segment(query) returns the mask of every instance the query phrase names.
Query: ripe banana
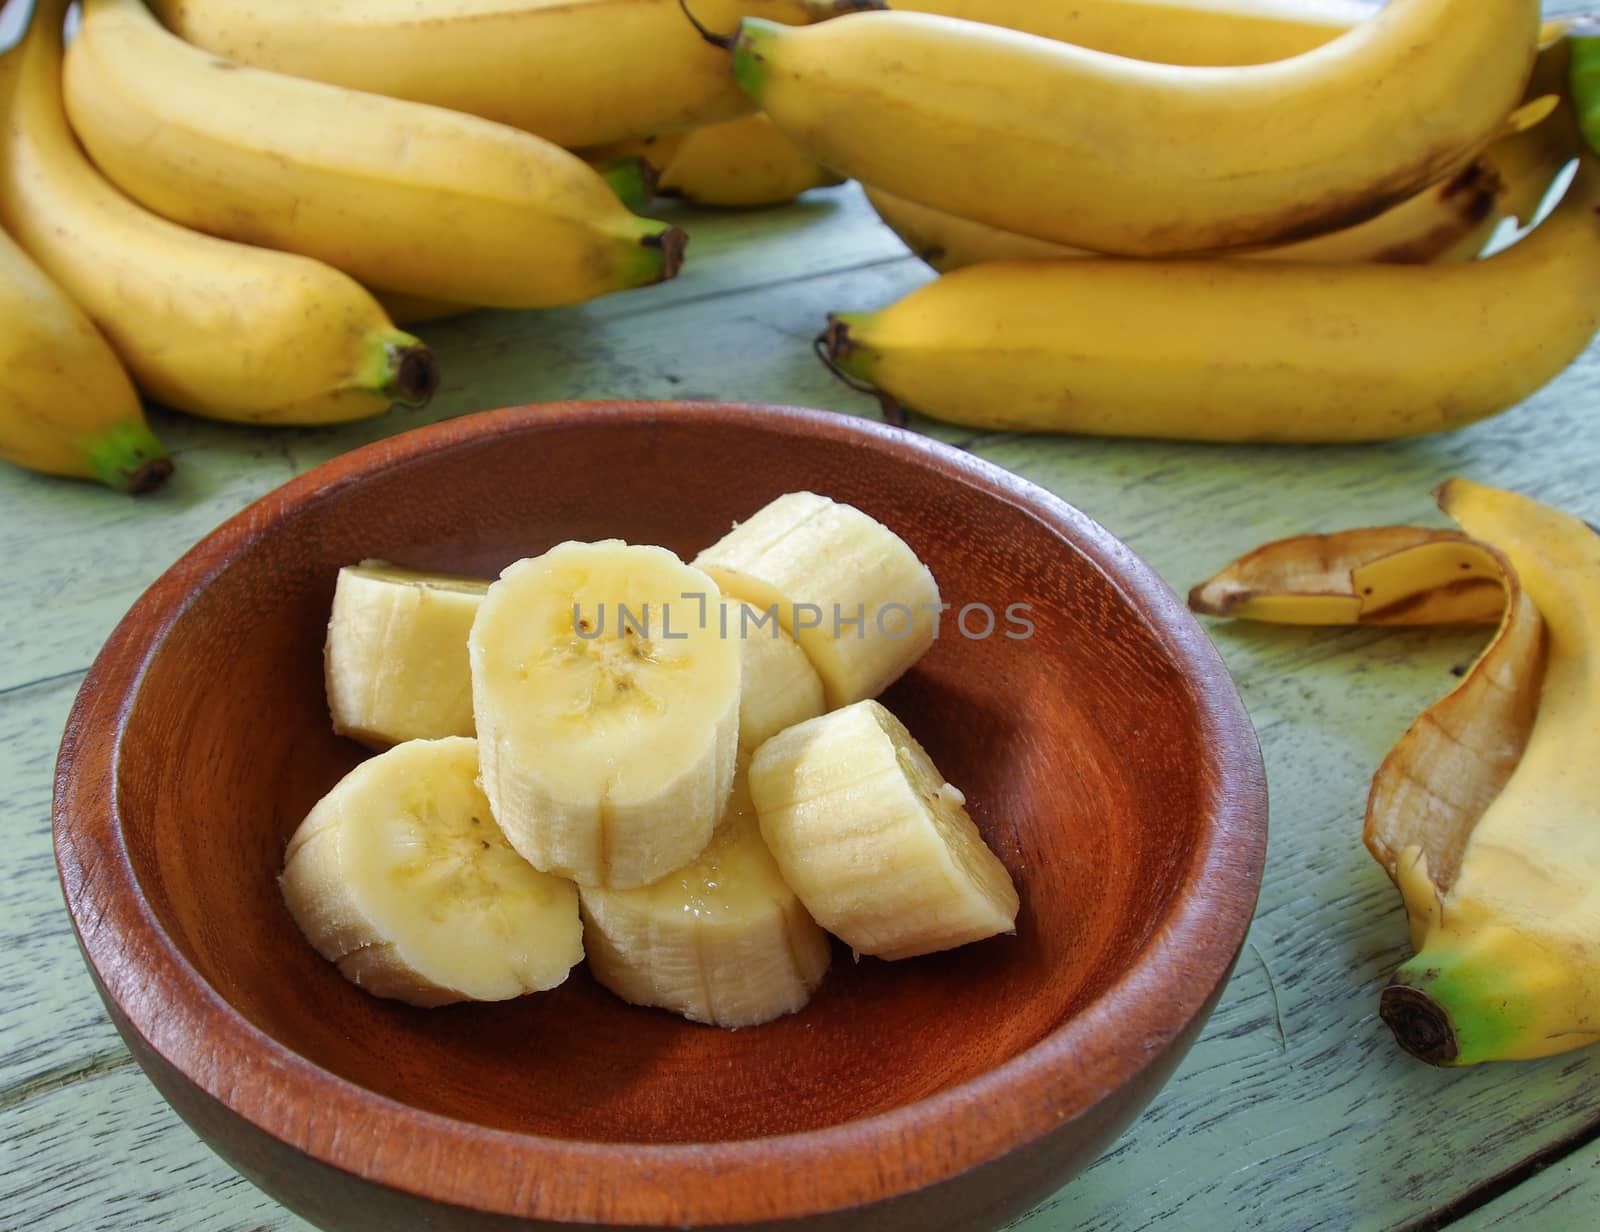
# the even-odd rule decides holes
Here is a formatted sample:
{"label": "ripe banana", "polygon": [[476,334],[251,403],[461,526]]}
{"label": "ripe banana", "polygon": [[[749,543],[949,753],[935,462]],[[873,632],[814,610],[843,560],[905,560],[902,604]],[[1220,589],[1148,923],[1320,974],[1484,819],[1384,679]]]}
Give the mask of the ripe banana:
{"label": "ripe banana", "polygon": [[810,189],[837,186],[846,180],[825,168],[783,134],[763,113],[698,128],[687,134],[661,169],[658,186],[663,196],[679,197],[697,205],[717,207],[753,207],[785,203]]}
{"label": "ripe banana", "polygon": [[[1407,903],[1416,955],[1401,966],[1381,997],[1380,1012],[1403,1046],[1430,1063],[1458,1065],[1550,1055],[1600,1040],[1600,965],[1594,947],[1600,877],[1600,787],[1593,756],[1600,730],[1600,538],[1584,522],[1525,497],[1456,479],[1440,488],[1440,505],[1466,532],[1501,551],[1545,623],[1545,667],[1527,743],[1508,775],[1489,757],[1488,779],[1503,778],[1503,787],[1445,832],[1451,861],[1429,862],[1438,818],[1424,810],[1390,816],[1384,811],[1386,779],[1417,779],[1415,765],[1397,751],[1378,773],[1369,810],[1369,845],[1387,864]],[[1423,784],[1453,814],[1462,795],[1460,766]],[[1468,744],[1459,759],[1470,762],[1482,745]],[[1383,847],[1372,841],[1373,829],[1386,823]],[[1538,675],[1524,672],[1516,679],[1525,685]]]}
{"label": "ripe banana", "polygon": [[895,0],[892,8],[988,23],[1128,58],[1179,65],[1222,66],[1263,63],[1298,55],[1333,40],[1372,15],[1374,4],[1352,0],[1073,0],[1069,3],[1034,0]]}
{"label": "ripe banana", "polygon": [[339,570],[325,646],[326,689],[334,730],[379,750],[410,740],[475,735],[467,638],[489,584],[485,580],[421,573],[374,560]]}
{"label": "ripe banana", "polygon": [[0,59],[0,222],[101,330],[144,393],[171,406],[208,417],[264,423],[327,423],[377,415],[397,399],[424,400],[438,383],[433,357],[414,337],[394,328],[372,297],[347,277],[318,262],[201,236],[146,212],[107,184],[88,162],[69,129],[61,104],[61,32],[66,0],[42,0],[22,44]]}
{"label": "ripe banana", "polygon": [[1236,441],[1362,441],[1442,431],[1498,413],[1538,390],[1583,351],[1600,322],[1592,289],[1600,279],[1600,173],[1586,157],[1558,209],[1526,238],[1487,260],[1455,265],[1299,265],[1258,261],[1133,261],[1109,259],[981,264],[948,274],[881,312],[833,316],[822,343],[833,366],[906,406],[940,419],[988,429]]}
{"label": "ripe banana", "polygon": [[372,994],[423,1006],[508,999],[559,985],[583,956],[579,902],[573,884],[534,870],[509,847],[477,782],[477,745],[469,738],[404,743],[357,766],[312,809],[290,840],[280,884],[287,907],[309,942],[350,980]]}
{"label": "ripe banana", "polygon": [[719,635],[736,639],[741,653],[738,747],[738,758],[745,760],[767,739],[790,726],[824,713],[826,705],[823,683],[801,646],[775,622],[750,604],[724,598]]}
{"label": "ripe banana", "polygon": [[[228,59],[332,84],[451,108],[526,129],[571,149],[728,119],[751,109],[728,75],[725,60],[701,42],[675,0],[287,0],[249,6],[224,0],[152,0],[151,6],[168,26],[187,40]],[[747,14],[801,24],[880,5],[882,0],[688,0],[696,17],[714,30],[728,30]]]}
{"label": "ripe banana", "polygon": [[1397,0],[1347,33],[1304,55],[1263,65],[1201,69],[1136,61],[987,25],[918,13],[866,13],[800,29],[747,18],[733,43],[732,71],[748,94],[794,141],[828,167],[901,196],[1021,234],[1109,253],[1152,256],[1284,243],[1361,222],[1463,168],[1496,133],[1529,79],[1540,27],[1537,0]]}
{"label": "ripe banana", "polygon": [[790,728],[763,744],[750,766],[750,789],[763,836],[785,880],[818,923],[862,954],[895,959],[935,952],[1013,930],[1020,901],[1005,867],[986,844],[966,810],[964,796],[939,773],[924,750],[896,718],[875,701],[866,700]]}
{"label": "ripe banana", "polygon": [[821,679],[829,709],[878,695],[916,662],[933,642],[941,605],[936,580],[910,547],[893,531],[855,508],[809,492],[793,492],[777,498],[698,555],[693,565],[709,574],[724,593],[745,601],[796,639]]}
{"label": "ripe banana", "polygon": [[714,581],[665,550],[612,540],[594,544],[568,542],[509,567],[489,589],[469,635],[469,657],[484,787],[510,843],[534,866],[591,885],[626,889],[647,884],[696,858],[705,846],[728,797],[736,758],[742,656],[737,641],[719,636],[719,592]]}
{"label": "ripe banana", "polygon": [[587,960],[597,981],[630,1003],[670,1009],[694,1021],[730,1028],[754,1026],[802,1008],[821,982],[831,962],[830,942],[783,880],[761,834],[742,770],[735,778],[727,809],[706,850],[693,862],[650,885],[628,891],[587,887],[580,890]]}
{"label": "ripe banana", "polygon": [[74,128],[101,169],[130,196],[174,220],[207,232],[323,259],[373,287],[474,305],[529,308],[567,304],[673,277],[686,242],[681,230],[629,214],[600,175],[577,157],[525,132],[459,113],[239,66],[188,45],[162,29],[139,0],[85,0],[82,27],[68,51],[64,95]]}
{"label": "ripe banana", "polygon": [[117,490],[138,494],[158,488],[170,474],[173,466],[163,446],[147,425],[137,393],[109,345],[79,308],[31,261],[4,231],[0,231],[0,422],[0,457],[17,465],[48,474],[97,480]]}
{"label": "ripe banana", "polygon": [[[1532,120],[1550,96],[1542,95],[1514,114],[1511,132],[1491,143],[1467,169],[1362,223],[1301,241],[1237,254],[1239,258],[1300,263],[1412,263],[1466,261],[1476,258],[1508,217],[1528,226],[1560,173],[1580,149],[1570,107],[1563,101],[1549,114]],[[917,256],[941,273],[986,261],[1069,259],[1095,255],[1087,251],[995,228],[864,186],[865,194],[881,218]],[[1531,121],[1524,125],[1517,117],[1526,114]]]}
{"label": "ripe banana", "polygon": [[[1500,204],[1508,189],[1482,157],[1463,172],[1360,224],[1306,240],[1239,254],[1239,258],[1303,263],[1464,261],[1476,258],[1507,215]],[[1069,259],[1094,256],[1090,251],[1026,236],[962,218],[866,186],[864,192],[877,213],[914,254],[941,273],[989,261]],[[1552,183],[1557,166],[1545,177],[1541,192]]]}
{"label": "ripe banana", "polygon": [[[475,735],[467,638],[489,583],[480,579],[423,573],[375,561],[344,567],[338,575],[325,648],[326,689],[335,731],[380,750],[407,740]],[[722,600],[716,635],[737,641],[741,660],[737,749],[742,759],[776,732],[825,711],[822,682],[795,640],[755,609],[736,601]]]}

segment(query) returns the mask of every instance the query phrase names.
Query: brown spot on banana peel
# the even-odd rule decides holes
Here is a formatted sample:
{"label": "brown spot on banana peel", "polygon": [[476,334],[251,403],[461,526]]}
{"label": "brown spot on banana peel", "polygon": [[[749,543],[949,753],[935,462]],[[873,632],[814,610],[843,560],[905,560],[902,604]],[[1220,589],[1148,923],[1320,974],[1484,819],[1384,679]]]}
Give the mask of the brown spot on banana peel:
{"label": "brown spot on banana peel", "polygon": [[1360,624],[1407,624],[1403,617],[1408,612],[1437,602],[1440,596],[1459,597],[1482,591],[1502,592],[1502,585],[1498,580],[1479,576],[1463,578],[1436,588],[1429,592],[1409,595],[1389,604],[1361,612]]}
{"label": "brown spot on banana peel", "polygon": [[1301,203],[1279,216],[1276,230],[1264,235],[1259,229],[1262,219],[1241,218],[1235,222],[1233,231],[1224,231],[1203,250],[1182,251],[1176,246],[1165,243],[1160,232],[1147,237],[1153,244],[1150,251],[1166,256],[1197,256],[1240,252],[1289,245],[1359,225],[1409,200],[1446,177],[1458,177],[1476,161],[1476,150],[1466,156],[1454,150],[1430,152],[1407,168],[1393,172],[1384,179],[1354,191],[1343,190]]}

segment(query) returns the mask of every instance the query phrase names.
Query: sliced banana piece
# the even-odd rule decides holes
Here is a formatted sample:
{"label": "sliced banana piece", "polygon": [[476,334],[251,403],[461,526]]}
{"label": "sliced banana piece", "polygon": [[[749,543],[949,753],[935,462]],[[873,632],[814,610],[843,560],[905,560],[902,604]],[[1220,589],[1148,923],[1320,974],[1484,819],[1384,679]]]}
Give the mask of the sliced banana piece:
{"label": "sliced banana piece", "polygon": [[373,560],[339,571],[325,646],[326,690],[335,731],[380,750],[407,740],[474,735],[471,683],[466,644],[471,625],[489,585],[487,580],[424,573]]}
{"label": "sliced banana piece", "polygon": [[739,639],[742,658],[739,712],[738,757],[745,761],[761,743],[789,726],[824,713],[827,708],[822,682],[802,648],[774,619],[748,603],[725,599],[722,606],[725,635]]}
{"label": "sliced banana piece", "polygon": [[289,911],[311,944],[349,979],[373,994],[426,1007],[467,1000],[498,1001],[558,986],[584,956],[577,890],[571,883],[532,869],[506,842],[477,783],[477,742],[467,737],[405,742],[357,766],[312,809],[290,840],[280,885]]}
{"label": "sliced banana piece", "polygon": [[696,861],[648,886],[632,890],[581,889],[589,969],[602,984],[630,1003],[669,1009],[697,1022],[732,1028],[757,1025],[802,1008],[822,981],[832,957],[828,939],[783,880],[762,838],[743,773],[739,774],[715,837]]}
{"label": "sliced banana piece", "polygon": [[795,492],[774,500],[698,556],[694,564],[714,578],[724,592],[773,615],[806,652],[824,685],[828,706],[837,707],[879,694],[922,656],[933,642],[940,609],[939,591],[933,576],[908,545],[890,529],[855,508],[809,492]]}
{"label": "sliced banana piece", "polygon": [[593,544],[569,542],[511,566],[491,585],[469,635],[469,655],[484,788],[510,843],[536,867],[588,884],[625,888],[648,884],[696,858],[708,843],[731,787],[736,754],[741,672],[741,645],[719,634],[719,589],[711,579],[664,549],[611,540]]}
{"label": "sliced banana piece", "polygon": [[963,794],[946,781],[907,729],[881,705],[868,699],[790,728],[762,744],[752,761],[748,781],[762,832],[783,876],[818,923],[860,953],[892,960],[942,950],[1013,930],[1020,900],[1005,867],[987,846],[965,808]]}

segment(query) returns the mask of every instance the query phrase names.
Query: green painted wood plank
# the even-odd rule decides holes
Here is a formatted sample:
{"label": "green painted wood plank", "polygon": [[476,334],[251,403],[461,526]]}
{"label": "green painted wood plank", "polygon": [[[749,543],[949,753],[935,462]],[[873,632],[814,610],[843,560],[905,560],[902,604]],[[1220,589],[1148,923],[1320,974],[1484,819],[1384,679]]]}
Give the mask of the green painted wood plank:
{"label": "green painted wood plank", "polygon": [[24,1104],[4,1110],[5,1132],[0,1137],[0,1226],[32,1232],[278,1232],[312,1232],[312,1226],[288,1213],[212,1153],[165,1104],[150,1099],[150,1086],[129,1059],[125,1068],[104,1070],[91,1080],[51,1090]]}
{"label": "green painted wood plank", "polygon": [[109,1049],[120,1049],[120,1042],[89,982],[70,925],[57,880],[50,834],[50,801],[53,764],[63,725],[80,678],[76,676],[0,695],[0,817],[5,839],[0,844],[0,1108],[6,1103],[7,1093]]}
{"label": "green painted wood plank", "polygon": [[1600,1227],[1600,1143],[1592,1142],[1547,1167],[1489,1203],[1473,1211],[1451,1226],[1453,1232],[1572,1232]]}

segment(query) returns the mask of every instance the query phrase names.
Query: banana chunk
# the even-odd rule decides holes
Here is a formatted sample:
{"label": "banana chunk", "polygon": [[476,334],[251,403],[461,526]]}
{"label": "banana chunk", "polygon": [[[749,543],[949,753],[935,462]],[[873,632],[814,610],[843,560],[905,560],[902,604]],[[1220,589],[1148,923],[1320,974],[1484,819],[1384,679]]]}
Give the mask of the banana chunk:
{"label": "banana chunk", "polygon": [[593,544],[569,542],[511,566],[490,587],[469,635],[469,656],[484,788],[510,844],[536,867],[588,884],[624,888],[646,885],[696,858],[705,847],[729,795],[735,765],[741,676],[741,645],[719,634],[719,589],[711,579],[664,549],[611,540]]}
{"label": "banana chunk", "polygon": [[828,706],[835,708],[877,695],[919,659],[933,642],[941,603],[935,578],[901,537],[860,510],[807,491],[780,496],[699,555],[693,564],[710,575],[725,592],[775,616],[782,628],[799,642],[823,682]]}
{"label": "banana chunk", "polygon": [[1013,930],[1020,900],[1005,867],[988,847],[964,806],[964,795],[946,781],[907,729],[881,705],[869,699],[790,728],[762,744],[750,765],[749,784],[761,831],[783,876],[818,923],[860,953],[893,960],[942,950]]}
{"label": "banana chunk", "polygon": [[821,982],[830,964],[830,942],[784,881],[761,835],[743,773],[736,777],[728,808],[714,838],[698,859],[649,886],[631,890],[581,889],[589,968],[599,982],[630,1003],[672,1010],[694,1021],[730,1028],[758,1025],[803,1007]]}
{"label": "banana chunk", "polygon": [[309,941],[350,980],[371,993],[423,1007],[466,1000],[495,1001],[556,987],[584,956],[577,892],[573,884],[532,869],[506,842],[477,783],[478,745],[470,738],[406,742],[357,766],[312,809],[290,840],[280,885],[289,911]]}
{"label": "banana chunk", "polygon": [[827,709],[822,681],[802,648],[775,620],[751,605],[737,600],[723,600],[726,634],[739,640],[742,660],[739,712],[738,757],[745,762],[762,742],[788,727],[821,714]]}
{"label": "banana chunk", "polygon": [[326,690],[335,731],[380,750],[408,740],[475,735],[466,637],[490,583],[484,580],[422,573],[373,560],[339,570],[325,648]]}

